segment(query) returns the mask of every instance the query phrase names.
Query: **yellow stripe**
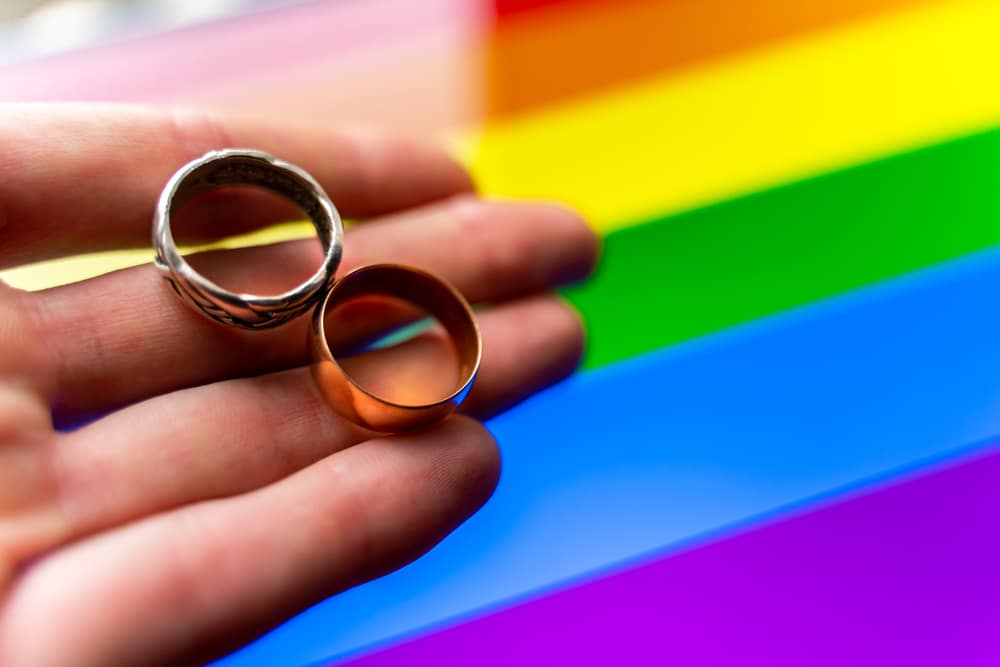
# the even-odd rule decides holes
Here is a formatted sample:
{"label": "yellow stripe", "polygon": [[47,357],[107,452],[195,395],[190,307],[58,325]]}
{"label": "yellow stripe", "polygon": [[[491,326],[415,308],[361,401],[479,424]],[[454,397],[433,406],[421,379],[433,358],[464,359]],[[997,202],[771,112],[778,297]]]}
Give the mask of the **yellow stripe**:
{"label": "yellow stripe", "polygon": [[[994,83],[1000,68],[1000,3],[991,0],[949,3],[904,12],[805,38],[696,69],[460,134],[455,144],[472,168],[484,193],[557,199],[575,205],[603,232],[647,219],[991,126],[1000,122],[1000,87]],[[49,262],[1,273],[0,278],[25,289],[39,289],[149,260],[150,251],[127,251]],[[270,241],[308,235],[311,228],[302,224],[254,239]]]}
{"label": "yellow stripe", "polygon": [[602,231],[756,190],[1000,123],[1000,2],[964,2],[911,11],[817,35],[715,65],[536,114],[484,130],[481,136],[462,142],[481,188],[491,194],[559,199],[577,207]]}
{"label": "yellow stripe", "polygon": [[[41,262],[0,273],[0,278],[12,286],[30,290],[38,290],[69,283],[117,270],[152,262],[153,254],[152,249],[132,249],[89,254]],[[218,242],[181,248],[186,254],[205,250],[237,248],[269,244],[300,238],[307,238],[315,234],[313,227],[308,221],[279,224],[266,229],[231,237]]]}

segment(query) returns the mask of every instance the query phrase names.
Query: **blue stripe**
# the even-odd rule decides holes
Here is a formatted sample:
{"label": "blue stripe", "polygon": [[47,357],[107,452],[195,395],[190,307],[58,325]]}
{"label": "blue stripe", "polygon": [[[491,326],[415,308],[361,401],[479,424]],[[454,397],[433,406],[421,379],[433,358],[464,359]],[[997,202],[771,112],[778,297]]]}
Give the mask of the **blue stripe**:
{"label": "blue stripe", "polygon": [[675,546],[702,535],[919,462],[954,455],[968,442],[987,442],[1000,432],[1000,249],[985,252],[728,331],[575,376],[490,422],[504,454],[504,473],[496,495],[484,509],[427,556],[403,570],[324,602],[217,665],[303,665],[349,654],[491,605],[566,581],[650,551]]}

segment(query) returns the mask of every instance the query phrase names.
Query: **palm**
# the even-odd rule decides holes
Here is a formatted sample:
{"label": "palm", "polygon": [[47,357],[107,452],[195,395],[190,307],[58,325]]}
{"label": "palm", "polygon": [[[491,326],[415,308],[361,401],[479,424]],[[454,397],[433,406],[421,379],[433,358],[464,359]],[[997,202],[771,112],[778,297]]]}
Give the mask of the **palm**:
{"label": "palm", "polygon": [[[476,420],[457,416],[427,431],[378,438],[336,416],[318,397],[304,364],[304,321],[275,331],[247,333],[222,329],[176,302],[149,265],[34,294],[0,287],[0,665],[175,664],[203,660],[225,651],[319,599],[405,563],[427,549],[478,507],[491,493],[500,467],[494,443]],[[212,147],[252,145],[309,168],[348,216],[370,220],[349,232],[342,271],[368,261],[396,261],[425,267],[454,282],[471,301],[494,304],[480,316],[486,350],[480,378],[463,411],[483,417],[566,374],[578,359],[582,336],[575,316],[544,290],[585,273],[594,259],[594,241],[583,222],[564,209],[542,204],[487,203],[470,195],[468,177],[443,155],[410,144],[342,135],[324,130],[294,130],[132,110],[65,107],[6,109],[0,119],[0,268],[59,255],[145,244],[158,188],[178,165]],[[269,250],[264,262],[258,248],[214,253],[200,258],[214,273],[267,288],[288,267],[317,265],[313,243],[293,242]],[[417,339],[403,349],[416,365],[436,365],[437,347]],[[375,357],[365,362],[376,377]]]}

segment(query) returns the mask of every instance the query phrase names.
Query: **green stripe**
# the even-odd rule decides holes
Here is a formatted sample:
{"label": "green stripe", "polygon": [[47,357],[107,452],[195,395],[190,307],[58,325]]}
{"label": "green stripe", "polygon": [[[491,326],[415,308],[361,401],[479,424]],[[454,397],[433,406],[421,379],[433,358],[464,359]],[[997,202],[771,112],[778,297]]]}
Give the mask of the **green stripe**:
{"label": "green stripe", "polygon": [[1000,242],[1000,129],[984,133],[618,231],[606,237],[603,262],[591,280],[566,292],[588,323],[589,341],[585,367],[599,366],[832,295]]}

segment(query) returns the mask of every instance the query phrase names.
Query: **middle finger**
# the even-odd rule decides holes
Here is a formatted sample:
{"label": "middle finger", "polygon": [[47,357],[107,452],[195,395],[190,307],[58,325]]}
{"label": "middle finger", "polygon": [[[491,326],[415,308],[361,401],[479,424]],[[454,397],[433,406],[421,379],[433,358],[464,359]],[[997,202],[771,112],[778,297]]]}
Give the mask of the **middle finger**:
{"label": "middle finger", "polygon": [[[146,265],[39,293],[39,312],[46,338],[43,342],[54,356],[54,376],[46,383],[57,388],[52,402],[56,423],[63,424],[163,393],[233,377],[244,377],[296,366],[306,362],[306,317],[274,330],[249,332],[219,326],[182,305],[151,266]],[[455,284],[471,302],[498,301],[542,290],[586,275],[595,260],[596,246],[592,232],[577,215],[559,206],[534,203],[499,203],[462,197],[363,225],[349,232],[342,271],[370,262],[400,262],[428,269]],[[306,267],[309,271],[320,262],[318,243],[303,241],[266,248],[253,248],[213,253],[198,263],[199,268],[211,268],[211,275],[239,279],[241,292],[280,287],[290,267]]]}
{"label": "middle finger", "polygon": [[[370,437],[372,433],[336,414],[324,401],[305,368],[211,384],[161,396],[136,404],[58,439],[45,451],[55,491],[42,509],[6,540],[15,553],[30,553],[137,518],[193,502],[237,494],[272,483],[324,457]],[[462,410],[482,418],[569,373],[578,361],[582,343],[579,323],[572,311],[556,299],[542,295],[508,303],[485,312],[481,320],[485,350],[482,371]],[[427,332],[393,349],[360,355],[354,378],[384,377],[408,370],[428,379],[454,364],[453,353],[438,333]]]}

